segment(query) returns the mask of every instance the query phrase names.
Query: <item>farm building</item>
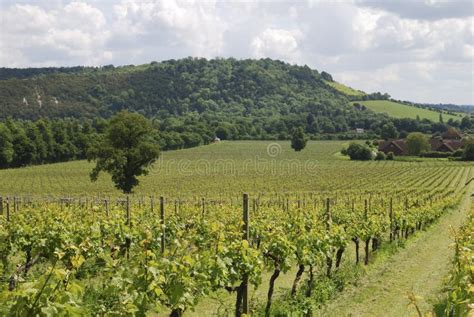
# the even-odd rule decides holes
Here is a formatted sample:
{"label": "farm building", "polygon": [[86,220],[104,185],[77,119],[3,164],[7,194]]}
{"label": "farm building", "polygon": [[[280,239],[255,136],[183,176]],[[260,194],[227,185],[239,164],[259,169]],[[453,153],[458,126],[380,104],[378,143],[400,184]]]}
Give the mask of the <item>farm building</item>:
{"label": "farm building", "polygon": [[[435,152],[454,152],[457,150],[462,148],[464,144],[462,137],[457,131],[456,134],[452,133],[448,134],[443,134],[443,137],[432,137],[429,141],[430,147],[430,151]],[[408,150],[405,139],[397,139],[393,140],[384,140],[379,142],[378,150],[386,154],[392,152],[396,155],[408,155]]]}
{"label": "farm building", "polygon": [[397,140],[391,140],[383,141],[379,142],[379,145],[378,150],[385,153],[386,154],[390,152],[392,152],[396,155],[398,156],[403,155],[407,155],[408,153],[406,144],[405,139],[399,139]]}
{"label": "farm building", "polygon": [[449,139],[433,138],[429,140],[429,142],[431,147],[431,151],[444,152],[453,152],[459,149],[463,146],[463,141],[460,139]]}

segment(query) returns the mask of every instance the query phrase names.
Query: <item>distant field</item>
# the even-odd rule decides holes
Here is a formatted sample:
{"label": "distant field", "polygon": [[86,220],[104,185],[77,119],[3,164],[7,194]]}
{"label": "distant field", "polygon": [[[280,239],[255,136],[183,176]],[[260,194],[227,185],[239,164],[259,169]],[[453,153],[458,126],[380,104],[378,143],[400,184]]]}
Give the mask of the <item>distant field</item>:
{"label": "distant field", "polygon": [[347,95],[361,97],[365,95],[362,91],[356,90],[352,88],[337,82],[326,82],[328,85]]}
{"label": "distant field", "polygon": [[[244,191],[252,193],[310,191],[361,190],[379,190],[380,186],[373,185],[382,183],[389,187],[407,188],[411,186],[413,172],[421,168],[430,174],[445,166],[462,167],[464,163],[442,162],[433,161],[427,162],[351,162],[335,154],[348,142],[344,141],[310,141],[302,152],[293,152],[288,141],[225,141],[217,144],[184,150],[163,152],[160,158],[149,175],[141,178],[141,183],[136,190],[137,194],[152,194],[169,196],[219,196],[238,195]],[[102,174],[97,182],[91,183],[88,176],[94,164],[84,161],[76,161],[15,169],[0,170],[0,196],[11,195],[72,195],[76,196],[87,195],[120,195],[119,191],[114,188],[108,175]],[[407,174],[405,181],[393,185],[385,175],[394,174]]]}
{"label": "distant field", "polygon": [[[428,119],[435,122],[439,122],[439,112],[433,111],[426,109],[414,107],[390,101],[384,100],[371,100],[369,101],[357,101],[357,102],[366,106],[372,110],[379,113],[387,113],[389,116],[399,118],[409,118],[416,119],[417,115],[422,119]],[[459,116],[456,116],[443,113],[443,120],[447,121],[448,119],[459,120],[463,117]]]}

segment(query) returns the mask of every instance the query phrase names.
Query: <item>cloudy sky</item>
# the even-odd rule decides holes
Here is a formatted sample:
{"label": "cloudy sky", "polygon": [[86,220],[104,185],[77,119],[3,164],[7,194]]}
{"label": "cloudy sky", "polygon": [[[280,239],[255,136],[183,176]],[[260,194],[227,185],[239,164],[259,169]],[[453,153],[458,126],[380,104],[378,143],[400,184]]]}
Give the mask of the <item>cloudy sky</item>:
{"label": "cloudy sky", "polygon": [[474,104],[474,41],[473,2],[469,0],[402,0],[370,1],[362,0],[332,1],[328,0],[288,1],[260,1],[100,0],[0,0],[0,67],[23,67],[122,64],[139,64],[187,56],[252,58],[269,57],[330,72],[336,80],[367,92],[380,91],[389,93],[395,98],[420,102]]}

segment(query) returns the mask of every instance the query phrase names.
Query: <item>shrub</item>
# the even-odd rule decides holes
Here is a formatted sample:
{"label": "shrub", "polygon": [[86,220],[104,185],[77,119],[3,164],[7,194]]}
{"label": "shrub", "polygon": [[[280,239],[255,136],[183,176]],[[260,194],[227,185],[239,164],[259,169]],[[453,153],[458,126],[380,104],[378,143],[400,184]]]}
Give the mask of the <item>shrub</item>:
{"label": "shrub", "polygon": [[453,157],[462,157],[462,156],[464,152],[462,149],[459,149],[454,152],[452,154]]}
{"label": "shrub", "polygon": [[371,160],[372,158],[372,152],[370,148],[368,146],[360,144],[355,143],[351,143],[347,149],[347,153],[349,156],[351,160]]}
{"label": "shrub", "polygon": [[469,161],[474,161],[474,141],[472,140],[470,140],[465,146],[465,148],[462,155],[462,160]]}
{"label": "shrub", "polygon": [[431,151],[427,151],[429,152],[424,152],[420,153],[420,157],[433,158],[447,158],[453,155],[452,154],[451,152],[445,152]]}
{"label": "shrub", "polygon": [[386,158],[385,154],[382,152],[377,152],[376,157],[375,155],[375,160],[379,161],[380,160],[385,160]]}
{"label": "shrub", "polygon": [[395,155],[394,154],[393,152],[388,152],[386,158],[386,160],[394,160]]}
{"label": "shrub", "polygon": [[348,154],[347,147],[346,149],[345,147],[341,149],[340,153],[345,156],[349,155]]}

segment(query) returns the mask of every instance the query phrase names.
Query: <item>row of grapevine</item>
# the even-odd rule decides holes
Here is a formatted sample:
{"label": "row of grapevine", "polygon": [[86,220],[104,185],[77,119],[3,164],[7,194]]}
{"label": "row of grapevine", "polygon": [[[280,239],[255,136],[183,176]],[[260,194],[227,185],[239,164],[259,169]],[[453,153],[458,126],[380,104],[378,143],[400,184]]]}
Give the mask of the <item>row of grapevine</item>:
{"label": "row of grapevine", "polygon": [[[205,297],[224,290],[235,294],[235,313],[240,315],[249,311],[247,288],[261,285],[263,272],[270,272],[265,314],[270,315],[275,281],[294,266],[298,267],[291,290],[292,296],[304,290],[306,296],[311,298],[317,270],[323,269],[329,277],[338,269],[346,250],[353,244],[356,250],[354,262],[358,263],[361,243],[364,250],[364,264],[368,263],[371,255],[382,243],[404,238],[428,225],[458,203],[462,191],[446,187],[441,190],[437,187],[431,190],[419,189],[374,194],[360,193],[342,193],[330,199],[319,193],[293,196],[283,195],[262,195],[239,204],[232,199],[160,199],[159,208],[155,208],[154,199],[140,200],[103,200],[91,199],[79,202],[65,199],[46,201],[2,199],[0,227],[0,301],[5,304],[0,307],[0,315],[42,315],[63,313],[71,315],[87,315],[92,313],[142,316],[151,311],[169,312],[173,317],[193,308]],[[303,273],[308,277],[303,288],[301,284]]]}
{"label": "row of grapevine", "polygon": [[473,270],[474,264],[474,205],[471,205],[470,213],[466,223],[462,226],[460,230],[454,233],[455,245],[455,253],[453,261],[453,265],[447,282],[445,288],[445,297],[441,305],[443,312],[446,316],[470,316],[474,308],[474,274]]}

